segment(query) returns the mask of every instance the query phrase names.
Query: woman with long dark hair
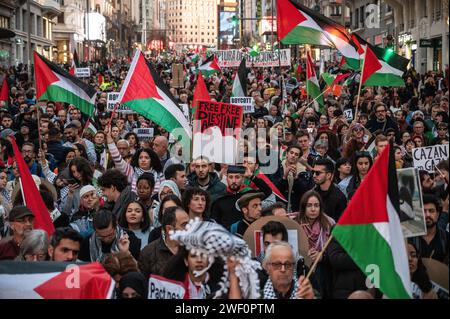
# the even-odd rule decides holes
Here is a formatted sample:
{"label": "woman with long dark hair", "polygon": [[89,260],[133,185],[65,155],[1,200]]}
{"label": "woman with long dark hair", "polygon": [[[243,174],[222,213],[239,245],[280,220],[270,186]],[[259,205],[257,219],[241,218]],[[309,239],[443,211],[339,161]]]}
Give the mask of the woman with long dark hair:
{"label": "woman with long dark hair", "polygon": [[408,259],[411,278],[411,288],[414,299],[437,299],[437,296],[434,290],[426,269],[425,265],[423,263],[421,256],[418,255],[417,249],[413,243],[409,242],[407,246]]}
{"label": "woman with long dark hair", "polygon": [[373,164],[373,160],[372,157],[368,151],[364,151],[360,152],[358,150],[355,154],[352,166],[352,178],[349,183],[347,189],[348,199],[350,200],[354,193],[368,173]]}
{"label": "woman with long dark hair", "polygon": [[110,128],[108,126],[105,131],[107,138],[107,144],[116,167],[119,170],[128,177],[128,182],[131,183],[132,190],[135,194],[137,192],[136,187],[137,180],[143,173],[147,172],[152,173],[155,177],[155,187],[153,192],[156,193],[159,191],[160,184],[164,179],[161,162],[157,154],[152,149],[146,148],[137,150],[133,156],[130,163],[127,163],[120,154],[110,132]]}
{"label": "woman with long dark hair", "polygon": [[88,160],[82,157],[76,157],[71,160],[68,167],[69,171],[69,178],[66,182],[66,184],[69,189],[68,193],[65,199],[62,203],[62,212],[70,216],[78,210],[80,206],[80,189],[84,186],[92,184],[93,176],[93,170]]}
{"label": "woman with long dark hair", "polygon": [[141,243],[141,251],[149,242],[149,235],[151,230],[150,219],[149,215],[144,205],[139,201],[131,201],[126,207],[122,214],[120,215],[118,223],[120,226],[131,231],[140,239]]}

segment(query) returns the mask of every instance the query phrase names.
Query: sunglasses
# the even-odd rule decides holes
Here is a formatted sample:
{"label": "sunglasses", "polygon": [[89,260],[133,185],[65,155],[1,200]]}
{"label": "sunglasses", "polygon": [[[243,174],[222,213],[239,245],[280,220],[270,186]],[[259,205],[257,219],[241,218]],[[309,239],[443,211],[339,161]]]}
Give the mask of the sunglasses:
{"label": "sunglasses", "polygon": [[313,175],[318,176],[319,176],[323,173],[327,173],[326,172],[318,171],[313,171],[315,170],[312,171]]}

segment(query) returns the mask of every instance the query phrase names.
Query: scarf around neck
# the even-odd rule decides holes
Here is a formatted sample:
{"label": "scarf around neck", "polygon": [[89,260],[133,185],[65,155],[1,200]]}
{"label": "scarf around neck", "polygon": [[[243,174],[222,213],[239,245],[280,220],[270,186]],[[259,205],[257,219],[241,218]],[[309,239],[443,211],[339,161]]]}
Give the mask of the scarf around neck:
{"label": "scarf around neck", "polygon": [[[102,250],[102,243],[100,239],[96,236],[96,232],[94,231],[91,236],[89,240],[89,247],[91,260],[92,262],[96,262],[96,261],[100,262],[104,259],[104,254]],[[119,251],[118,244],[120,239],[124,232],[119,226],[116,226],[115,237],[111,245],[111,253],[114,253]]]}
{"label": "scarf around neck", "polygon": [[[269,278],[266,283],[263,290],[263,299],[278,299],[277,293],[276,293],[272,282],[270,278]],[[297,299],[296,297],[297,287],[298,289],[297,281],[293,281],[294,288],[293,288],[289,297],[289,299]]]}

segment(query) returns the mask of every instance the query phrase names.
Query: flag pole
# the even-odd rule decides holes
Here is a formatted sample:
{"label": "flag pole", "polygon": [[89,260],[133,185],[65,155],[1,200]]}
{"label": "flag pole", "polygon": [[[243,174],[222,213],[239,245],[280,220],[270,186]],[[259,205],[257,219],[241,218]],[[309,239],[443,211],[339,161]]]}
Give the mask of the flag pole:
{"label": "flag pole", "polygon": [[367,44],[366,46],[364,56],[363,63],[361,71],[361,74],[359,86],[358,90],[357,101],[354,117],[356,119],[357,117],[359,105],[360,99],[360,97],[362,86],[365,62],[368,48]]}
{"label": "flag pole", "polygon": [[39,111],[40,108],[37,104],[36,107],[36,111],[38,130],[38,134],[39,150],[43,149],[42,148],[42,138],[40,130],[40,116]]}
{"label": "flag pole", "polygon": [[24,206],[26,206],[26,200],[24,195],[23,188],[21,180],[21,177],[19,177],[19,183],[22,196]]}
{"label": "flag pole", "polygon": [[314,99],[309,103],[307,104],[306,108],[307,108],[316,101],[323,95],[333,87],[331,86],[330,86],[323,91]]}
{"label": "flag pole", "polygon": [[324,253],[334,237],[331,235],[323,247],[322,250],[317,257],[310,269],[306,277],[306,279],[309,279],[312,274],[314,273],[316,268]]}

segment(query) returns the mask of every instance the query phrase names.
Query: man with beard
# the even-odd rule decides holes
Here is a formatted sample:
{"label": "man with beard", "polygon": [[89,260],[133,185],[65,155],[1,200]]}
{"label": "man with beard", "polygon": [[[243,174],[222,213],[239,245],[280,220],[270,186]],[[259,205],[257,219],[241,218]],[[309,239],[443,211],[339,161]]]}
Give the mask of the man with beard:
{"label": "man with beard", "polygon": [[60,262],[75,262],[77,261],[80,248],[83,238],[77,231],[71,228],[67,227],[63,227],[59,228],[56,228],[51,238],[48,250],[48,254],[51,261]]}
{"label": "man with beard", "polygon": [[226,178],[228,186],[224,195],[213,202],[211,212],[211,216],[215,221],[223,226],[227,229],[230,229],[231,225],[243,219],[243,213],[236,207],[236,203],[243,194],[252,189],[244,184],[244,179],[245,177],[249,178],[251,183],[255,185],[255,189],[263,192],[265,198],[269,197],[272,193],[272,190],[268,187],[266,183],[259,178],[253,176],[249,169],[247,169],[241,166],[229,166],[227,172],[227,176]]}
{"label": "man with beard", "polygon": [[36,161],[36,155],[35,146],[33,143],[29,142],[25,142],[22,146],[21,150],[22,154],[23,157],[29,168],[32,175],[34,175],[45,178],[44,174],[43,173],[41,165]]}
{"label": "man with beard", "polygon": [[210,172],[209,162],[206,158],[202,157],[195,160],[194,165],[194,172],[188,176],[188,185],[191,187],[198,187],[206,191],[210,194],[212,202],[224,193],[226,186],[221,182],[219,178],[215,172]]}
{"label": "man with beard", "polygon": [[10,212],[8,217],[11,229],[13,233],[12,238],[6,241],[0,242],[0,260],[10,260],[15,259],[18,255],[20,250],[20,246],[25,237],[33,228],[34,216],[30,209],[25,206],[15,206]]}
{"label": "man with beard", "polygon": [[412,243],[417,247],[417,253],[423,258],[431,258],[447,264],[449,264],[449,234],[438,225],[439,216],[441,213],[441,207],[438,198],[430,194],[423,194],[423,207],[425,215],[427,234],[420,237],[415,237],[411,239]]}
{"label": "man with beard", "polygon": [[79,143],[85,146],[86,151],[88,159],[92,164],[96,164],[97,156],[95,152],[95,147],[92,142],[85,138],[81,138],[79,134],[82,128],[81,124],[78,120],[74,120],[64,128],[64,134],[66,141],[63,146],[72,148],[75,143]]}

